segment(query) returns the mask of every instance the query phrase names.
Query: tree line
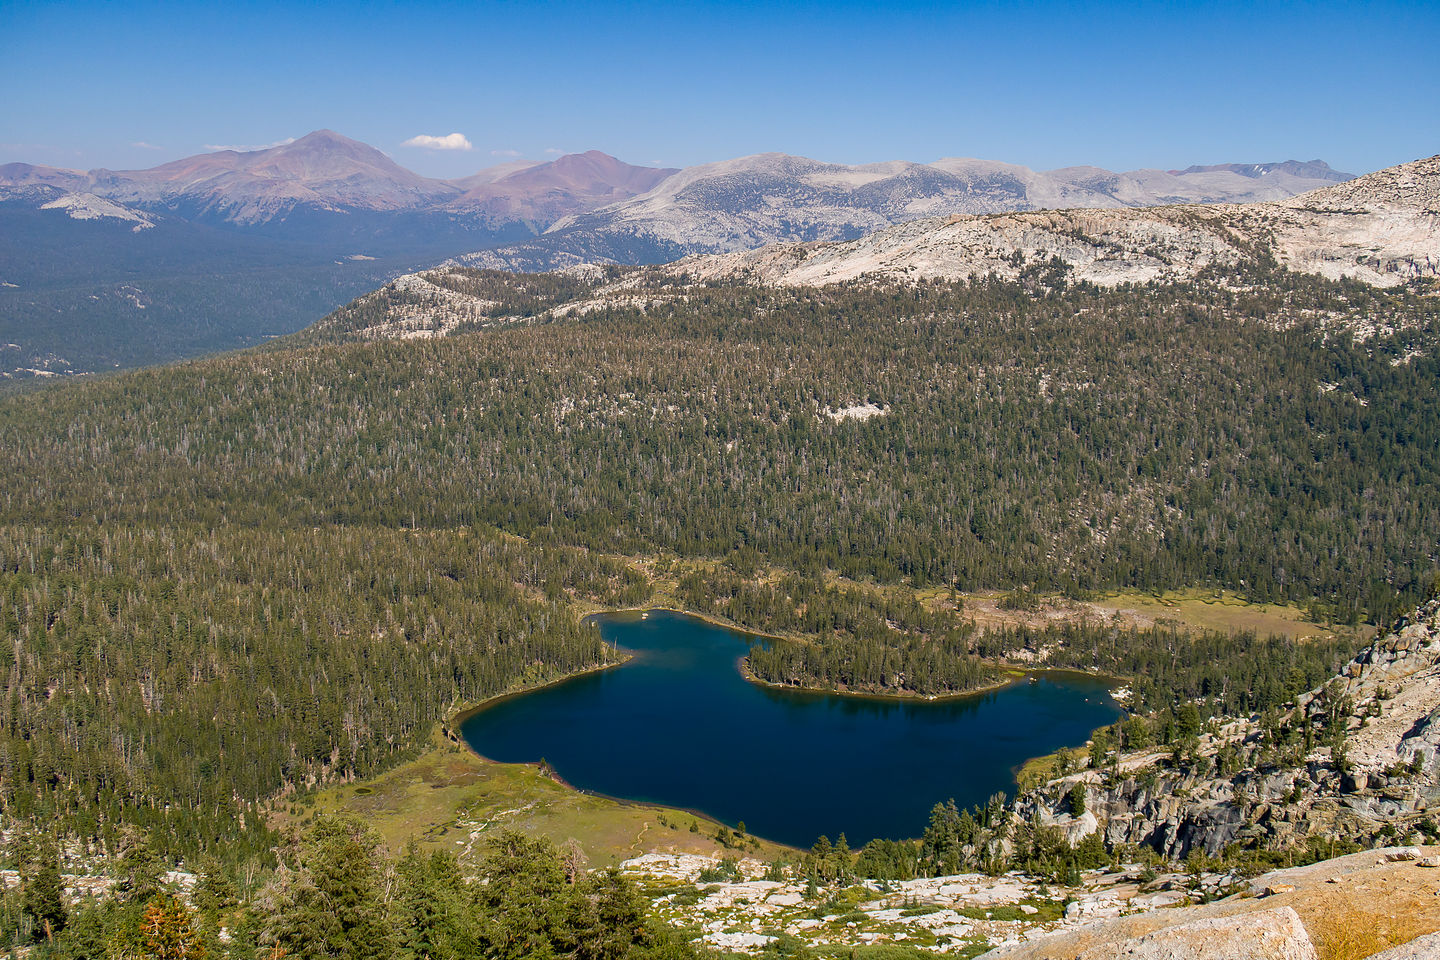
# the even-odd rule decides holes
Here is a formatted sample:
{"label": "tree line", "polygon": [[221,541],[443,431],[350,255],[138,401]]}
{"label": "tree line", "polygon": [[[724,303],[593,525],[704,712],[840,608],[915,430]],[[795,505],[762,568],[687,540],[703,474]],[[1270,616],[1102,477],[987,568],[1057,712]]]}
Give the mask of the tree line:
{"label": "tree line", "polygon": [[55,850],[31,843],[24,854],[22,885],[0,893],[0,945],[33,948],[36,956],[69,960],[255,958],[310,960],[526,960],[540,956],[581,960],[685,960],[699,955],[684,932],[649,920],[645,901],[633,883],[614,868],[589,872],[575,850],[559,850],[552,842],[505,830],[487,840],[473,870],[465,870],[449,851],[424,852],[412,844],[398,856],[386,855],[377,836],[354,818],[321,818],[304,835],[291,834],[279,845],[279,868],[262,881],[250,883],[208,861],[188,891],[167,880],[161,860],[141,834],[130,834],[112,865],[113,885],[108,892],[72,903],[62,894]]}

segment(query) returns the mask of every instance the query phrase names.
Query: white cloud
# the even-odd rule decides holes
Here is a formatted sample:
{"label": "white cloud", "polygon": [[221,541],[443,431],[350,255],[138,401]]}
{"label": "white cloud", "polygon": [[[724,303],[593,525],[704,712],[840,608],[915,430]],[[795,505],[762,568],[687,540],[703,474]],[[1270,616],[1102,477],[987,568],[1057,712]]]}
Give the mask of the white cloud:
{"label": "white cloud", "polygon": [[496,157],[517,158],[521,156],[520,151],[512,149],[492,149],[489,154]]}
{"label": "white cloud", "polygon": [[418,135],[403,142],[402,146],[423,148],[433,150],[455,150],[468,151],[473,149],[472,144],[463,134],[457,132],[444,136]]}
{"label": "white cloud", "polygon": [[242,153],[259,151],[289,144],[294,142],[295,138],[291,137],[266,144],[258,145],[227,145],[203,144],[204,148],[211,151],[233,151]]}
{"label": "white cloud", "polygon": [[544,153],[548,155],[562,155],[566,152],[560,148],[554,147],[545,148]]}
{"label": "white cloud", "polygon": [[136,141],[129,144],[135,148],[149,150],[162,150],[163,148],[145,141]]}

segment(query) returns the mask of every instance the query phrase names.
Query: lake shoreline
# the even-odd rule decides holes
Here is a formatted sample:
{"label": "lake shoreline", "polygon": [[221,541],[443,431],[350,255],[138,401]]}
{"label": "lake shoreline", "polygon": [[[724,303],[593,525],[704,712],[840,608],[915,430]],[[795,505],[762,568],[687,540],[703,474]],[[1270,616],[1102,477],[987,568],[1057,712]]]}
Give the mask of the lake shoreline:
{"label": "lake shoreline", "polygon": [[[594,665],[535,684],[523,686],[490,696],[461,708],[442,721],[441,732],[449,740],[469,746],[459,734],[459,728],[464,722],[480,712],[513,698],[522,696],[559,685],[573,680],[619,668],[631,662],[636,654],[623,650],[621,659],[613,662]],[[470,748],[472,753],[488,762],[499,762],[491,759]]]}
{"label": "lake shoreline", "polygon": [[[927,695],[916,692],[899,692],[891,693],[785,684],[759,679],[748,669],[748,657],[741,656],[737,665],[743,679],[758,687],[785,691],[831,695],[848,698],[908,702],[914,701],[939,703],[982,695],[1005,689],[1035,674],[1049,671],[1024,668],[1007,663],[997,664],[998,669],[1010,675],[972,689],[937,695]],[[656,606],[651,607],[599,610],[586,614],[581,621],[620,615],[637,614],[642,620],[648,612],[665,612],[688,617],[753,638],[764,639],[791,639],[813,643],[813,639],[801,635],[787,636],[768,634],[750,629],[720,617],[671,607]],[[1082,671],[1063,671],[1110,681],[1125,682],[1120,679]]]}
{"label": "lake shoreline", "polygon": [[[996,664],[1007,676],[970,690],[934,695],[906,692],[887,693],[778,683],[757,678],[748,668],[748,657],[742,655],[737,661],[737,669],[747,682],[761,688],[802,693],[823,694],[849,698],[887,701],[939,703],[984,695],[1004,689],[1038,675],[1056,673],[1087,677],[1121,686],[1129,682],[1126,678],[1071,668],[1028,668],[1006,663]],[[536,684],[505,691],[461,708],[442,723],[442,730],[458,732],[459,725],[480,711],[511,698],[542,690],[571,680],[624,666],[634,659],[634,652],[622,651],[622,658],[614,662],[595,665]],[[755,631],[719,617],[672,607],[652,606],[600,609],[581,614],[581,622],[595,622],[601,618],[634,615],[638,620],[653,612],[664,612],[691,618],[753,638],[764,639],[794,639],[788,637]]]}
{"label": "lake shoreline", "polygon": [[[646,799],[626,797],[621,789],[601,781],[582,787],[571,781],[570,776],[588,776],[582,768],[569,769],[563,749],[558,756],[542,745],[528,755],[537,759],[500,761],[482,751],[483,742],[474,742],[461,731],[465,724],[481,713],[527,694],[547,690],[579,679],[648,658],[649,643],[637,635],[631,649],[625,635],[652,614],[662,614],[691,621],[724,632],[736,646],[723,662],[747,686],[756,690],[797,693],[846,701],[939,706],[974,701],[978,704],[1009,689],[1036,683],[1052,673],[1058,681],[1065,675],[1099,684],[1111,707],[1120,706],[1108,697],[1115,684],[1124,680],[1075,670],[1025,668],[1015,664],[999,664],[1002,675],[976,689],[933,695],[905,692],[886,693],[845,689],[827,689],[759,680],[749,669],[747,655],[736,655],[750,643],[764,640],[768,635],[727,623],[718,618],[664,606],[585,611],[580,621],[600,625],[607,622],[618,625],[614,641],[606,641],[607,655],[613,649],[616,659],[538,683],[508,690],[455,710],[440,730],[444,738],[486,764],[529,767],[568,792],[638,809],[674,810],[697,820],[709,835],[724,835],[714,828],[734,829],[723,814],[706,813],[706,794],[693,794],[689,805],[680,797],[661,799],[651,791],[639,791]],[[1016,788],[1019,771],[1028,764],[1052,753],[1043,747],[1032,754],[1029,750],[1007,763],[1011,791]],[[1074,743],[1079,744],[1106,723],[1077,733]],[[737,811],[717,797],[716,801],[732,818],[749,811]],[[784,830],[778,831],[788,837],[787,841],[768,840],[783,847],[797,841]],[[506,720],[484,722],[476,731],[490,729],[498,722],[503,730]],[[711,659],[710,676],[720,676],[721,663]],[[765,829],[748,834],[765,840]],[[500,741],[492,745],[503,752]],[[477,732],[478,741],[487,740]]]}
{"label": "lake shoreline", "polygon": [[896,702],[910,702],[941,703],[986,695],[1020,683],[1032,675],[1032,671],[1020,671],[1016,667],[1015,673],[972,689],[950,693],[930,695],[913,692],[884,693],[871,691],[818,687],[793,684],[787,684],[764,680],[755,676],[749,668],[747,656],[741,656],[736,663],[742,676],[749,682],[761,688],[800,693],[822,694],[848,698]]}
{"label": "lake shoreline", "polygon": [[[461,733],[460,729],[464,722],[479,713],[509,700],[563,684],[571,681],[622,667],[633,661],[637,654],[621,650],[622,658],[615,662],[596,665],[533,685],[494,695],[457,711],[441,724],[440,733],[444,739],[466,750],[483,763],[515,767],[530,767],[559,786],[573,793],[611,802],[629,808],[662,812],[676,811],[692,817],[698,822],[733,831],[733,826],[700,809],[628,798],[576,786],[563,777],[555,767],[545,760],[510,762],[493,759],[480,752]],[[747,833],[745,837],[753,837],[765,844],[797,851],[801,848]],[[583,619],[605,616],[608,612],[586,614]],[[643,613],[647,610],[617,611]]]}

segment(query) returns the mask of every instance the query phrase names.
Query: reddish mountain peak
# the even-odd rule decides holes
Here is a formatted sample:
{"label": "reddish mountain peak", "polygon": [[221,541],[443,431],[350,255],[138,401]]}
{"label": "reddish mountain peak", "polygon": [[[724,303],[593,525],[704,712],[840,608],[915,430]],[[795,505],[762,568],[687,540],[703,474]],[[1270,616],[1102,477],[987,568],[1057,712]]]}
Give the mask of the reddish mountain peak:
{"label": "reddish mountain peak", "polygon": [[628,164],[598,150],[592,150],[577,154],[568,154],[550,162],[521,170],[497,182],[494,187],[507,191],[558,189],[577,192],[594,196],[609,194],[630,195],[645,192],[676,171],[672,169],[644,167]]}
{"label": "reddish mountain peak", "polygon": [[329,130],[319,130],[308,134],[287,144],[282,144],[255,153],[277,157],[294,155],[344,157],[369,163],[381,164],[398,167],[390,158],[381,151],[365,143],[348,138]]}
{"label": "reddish mountain peak", "polygon": [[295,140],[291,144],[280,146],[302,146],[320,144],[335,144],[359,147],[363,147],[369,149],[368,145],[344,136],[326,127],[309,133]]}
{"label": "reddish mountain peak", "polygon": [[584,153],[566,155],[549,162],[529,166],[493,180],[479,174],[454,183],[465,188],[464,194],[451,205],[452,209],[521,218],[528,222],[548,225],[565,216],[589,210],[646,192],[676,171],[630,165],[596,149]]}
{"label": "reddish mountain peak", "polygon": [[402,167],[378,149],[327,130],[321,130],[309,134],[292,142],[250,154],[240,154],[241,168],[253,174],[306,180],[317,178],[327,179],[349,177],[358,175],[377,176],[406,183],[417,183],[426,179]]}

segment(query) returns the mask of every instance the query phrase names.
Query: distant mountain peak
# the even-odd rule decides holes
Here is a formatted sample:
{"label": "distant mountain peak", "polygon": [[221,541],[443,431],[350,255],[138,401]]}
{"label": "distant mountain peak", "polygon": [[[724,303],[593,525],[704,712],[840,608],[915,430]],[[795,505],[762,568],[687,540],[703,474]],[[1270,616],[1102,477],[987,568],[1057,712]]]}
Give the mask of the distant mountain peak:
{"label": "distant mountain peak", "polygon": [[393,163],[388,156],[376,148],[328,129],[322,129],[307,134],[288,143],[279,144],[261,152],[283,153],[317,151],[336,151],[352,155],[375,156],[382,157]]}
{"label": "distant mountain peak", "polygon": [[677,171],[673,169],[646,167],[629,164],[601,151],[592,149],[581,153],[564,155],[548,162],[525,166],[501,177],[491,178],[483,172],[454,183],[465,192],[449,205],[452,210],[496,216],[520,216],[540,230],[567,216],[646,193]]}
{"label": "distant mountain peak", "polygon": [[359,144],[360,142],[347,137],[329,128],[322,128],[313,131],[293,141],[296,145],[308,142],[317,142],[326,141],[350,144]]}
{"label": "distant mountain peak", "polygon": [[1232,173],[1253,179],[1275,173],[1281,173],[1298,178],[1339,182],[1352,179],[1354,175],[1333,170],[1324,160],[1316,159],[1308,161],[1297,161],[1293,160],[1265,163],[1237,163],[1210,165],[1193,165],[1182,170],[1167,171],[1170,175],[1177,176],[1211,173]]}

